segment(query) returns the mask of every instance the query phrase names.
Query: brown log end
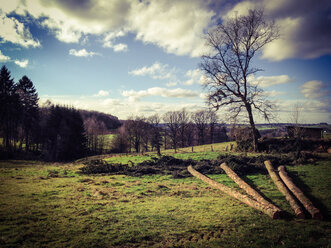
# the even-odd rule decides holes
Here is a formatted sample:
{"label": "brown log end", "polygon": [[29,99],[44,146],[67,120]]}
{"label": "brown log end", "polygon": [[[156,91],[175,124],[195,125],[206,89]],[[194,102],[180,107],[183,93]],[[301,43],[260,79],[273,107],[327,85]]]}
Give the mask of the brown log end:
{"label": "brown log end", "polygon": [[320,213],[319,211],[317,212],[312,215],[313,219],[319,220],[323,220],[324,219],[322,213],[321,215],[321,211]]}
{"label": "brown log end", "polygon": [[285,219],[287,214],[286,215],[286,211],[282,210],[278,211],[277,210],[274,214],[273,219]]}
{"label": "brown log end", "polygon": [[273,214],[272,219],[283,219],[285,215],[285,212],[281,210],[282,211],[275,211]]}
{"label": "brown log end", "polygon": [[298,212],[300,213],[296,213],[296,217],[300,219],[305,219],[305,214],[302,212]]}

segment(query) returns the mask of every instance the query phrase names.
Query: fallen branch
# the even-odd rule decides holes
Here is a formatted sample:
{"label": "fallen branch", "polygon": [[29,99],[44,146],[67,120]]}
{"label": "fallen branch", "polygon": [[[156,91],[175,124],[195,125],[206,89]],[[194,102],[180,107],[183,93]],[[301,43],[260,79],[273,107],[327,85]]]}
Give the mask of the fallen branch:
{"label": "fallen branch", "polygon": [[275,184],[279,190],[285,197],[294,211],[296,216],[299,218],[305,218],[304,212],[297,202],[295,198],[293,197],[288,189],[278,175],[274,169],[270,161],[268,160],[266,161],[264,161],[264,163],[268,171],[270,176]]}
{"label": "fallen branch", "polygon": [[246,193],[250,195],[257,201],[269,207],[269,208],[273,208],[276,211],[282,212],[282,210],[268,201],[264,198],[254,189],[248,184],[239,177],[233,170],[228,167],[226,163],[222,163],[220,166],[233,181],[237,183],[239,187],[246,191]]}
{"label": "fallen branch", "polygon": [[304,194],[293,182],[291,178],[288,175],[286,171],[285,166],[279,166],[278,168],[279,174],[281,178],[286,185],[297,198],[303,205],[312,216],[315,219],[323,220],[323,217],[319,209],[316,208],[313,204]]}
{"label": "fallen branch", "polygon": [[213,180],[197,171],[190,165],[189,167],[188,165],[188,171],[194,176],[214,187],[233,197],[250,206],[268,215],[273,219],[279,219],[280,217],[280,211],[278,211],[273,208],[271,208],[262,204],[257,201],[250,198],[246,195],[241,194],[241,193]]}

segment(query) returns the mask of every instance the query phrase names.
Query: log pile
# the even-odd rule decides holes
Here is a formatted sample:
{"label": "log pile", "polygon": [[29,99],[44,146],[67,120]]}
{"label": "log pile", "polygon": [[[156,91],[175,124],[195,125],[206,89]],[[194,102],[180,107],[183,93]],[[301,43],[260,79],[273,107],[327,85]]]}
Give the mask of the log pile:
{"label": "log pile", "polygon": [[[217,182],[197,171],[191,165],[187,168],[190,173],[197,178],[233,197],[249,206],[250,206],[268,215],[273,219],[278,219],[282,217],[284,212],[276,206],[262,197],[259,193],[243,180],[232,170],[228,167],[226,163],[222,163],[220,166],[231,179],[238,184],[239,187],[245,191],[248,195],[243,194],[229,187]],[[279,172],[279,176],[268,159],[264,163],[271,178],[279,190],[285,197],[294,211],[296,216],[299,218],[305,218],[303,210],[297,200],[298,199],[311,215],[315,219],[323,220],[322,214],[293,182],[287,173],[284,166],[279,166],[278,170]]]}
{"label": "log pile", "polygon": [[321,220],[323,219],[323,215],[321,214],[320,210],[316,208],[313,204],[304,194],[293,182],[291,178],[288,175],[286,171],[285,166],[279,166],[278,169],[280,177],[283,181],[285,184],[291,191],[302,204],[306,209],[312,216],[315,219]]}
{"label": "log pile", "polygon": [[269,205],[264,205],[266,204],[261,203],[254,199],[252,199],[247,195],[242,194],[239,192],[213,180],[197,171],[190,165],[189,167],[188,165],[188,171],[194,176],[214,187],[244,203],[268,215],[273,219],[279,219],[281,216],[281,211]]}
{"label": "log pile", "polygon": [[296,216],[299,218],[306,218],[302,209],[295,198],[293,196],[289,190],[278,175],[274,169],[270,161],[268,160],[264,162],[265,165],[271,178],[279,190],[285,197],[294,211]]}

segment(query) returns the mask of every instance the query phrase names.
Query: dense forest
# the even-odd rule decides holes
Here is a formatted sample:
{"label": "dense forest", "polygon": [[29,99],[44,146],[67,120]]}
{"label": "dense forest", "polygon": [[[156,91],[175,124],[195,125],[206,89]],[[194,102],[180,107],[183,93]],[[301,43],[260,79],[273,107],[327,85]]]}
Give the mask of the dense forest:
{"label": "dense forest", "polygon": [[94,142],[95,136],[106,134],[112,129],[118,128],[121,124],[119,120],[114,116],[94,111],[77,110],[72,107],[55,105],[50,102],[46,102],[43,106],[39,106],[38,102],[39,100],[37,91],[33,83],[27,76],[23,76],[17,83],[14,82],[9,71],[6,66],[2,66],[0,74],[0,158],[35,158],[51,161],[66,161],[76,159],[80,157],[100,153],[98,141]]}

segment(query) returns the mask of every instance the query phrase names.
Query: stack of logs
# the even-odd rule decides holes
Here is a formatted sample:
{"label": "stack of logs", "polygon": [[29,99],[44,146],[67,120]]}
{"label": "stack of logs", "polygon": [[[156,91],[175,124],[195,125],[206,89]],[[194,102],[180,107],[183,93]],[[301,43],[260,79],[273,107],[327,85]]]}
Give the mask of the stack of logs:
{"label": "stack of logs", "polygon": [[[254,189],[244,181],[232,170],[228,167],[226,163],[222,163],[220,166],[233,181],[237,183],[239,187],[243,189],[248,195],[243,194],[222,184],[217,182],[202,174],[197,171],[191,166],[188,167],[188,171],[194,176],[229,195],[250,206],[268,215],[273,219],[278,219],[284,217],[284,212],[276,206],[264,198]],[[294,184],[287,174],[284,166],[280,166],[279,169],[282,180],[279,177],[273,168],[270,161],[265,161],[266,167],[271,177],[280,191],[284,194],[286,198],[289,202],[291,206],[294,210],[297,217],[301,218],[305,218],[303,211],[289,191],[288,188],[292,191],[294,195],[298,198],[315,219],[321,219],[323,218],[319,210],[313,206],[309,199],[305,196],[299,188],[294,185]],[[283,180],[287,186],[287,188],[282,181]]]}
{"label": "stack of logs", "polygon": [[286,171],[285,166],[279,166],[278,169],[279,175],[277,174],[269,160],[264,162],[264,163],[268,171],[270,176],[279,190],[282,192],[294,211],[296,216],[299,218],[306,218],[302,208],[299,204],[296,199],[297,198],[306,209],[312,216],[312,218],[322,220],[323,217],[319,209],[316,208],[313,204],[304,194],[293,182],[291,178],[288,175]]}

